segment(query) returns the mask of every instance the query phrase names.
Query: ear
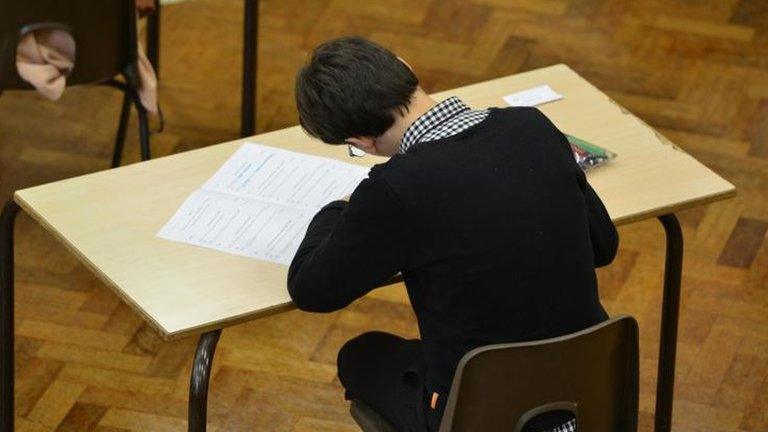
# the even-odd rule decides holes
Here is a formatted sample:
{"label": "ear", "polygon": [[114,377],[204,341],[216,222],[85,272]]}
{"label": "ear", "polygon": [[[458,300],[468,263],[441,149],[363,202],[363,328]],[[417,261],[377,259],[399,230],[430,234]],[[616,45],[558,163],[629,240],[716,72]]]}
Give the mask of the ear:
{"label": "ear", "polygon": [[375,155],[378,154],[375,141],[375,137],[369,136],[355,136],[347,139],[345,142],[366,153]]}

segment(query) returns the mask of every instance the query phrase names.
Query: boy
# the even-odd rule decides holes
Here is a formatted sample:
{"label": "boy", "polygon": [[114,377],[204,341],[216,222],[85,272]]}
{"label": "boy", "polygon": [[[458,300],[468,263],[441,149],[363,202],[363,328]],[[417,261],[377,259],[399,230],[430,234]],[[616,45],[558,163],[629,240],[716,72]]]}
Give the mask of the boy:
{"label": "boy", "polygon": [[[437,431],[456,366],[463,355],[475,347],[495,343],[543,339],[576,332],[608,318],[599,301],[594,268],[613,261],[619,238],[606,210],[576,164],[565,136],[536,108],[516,108],[472,110],[456,97],[437,103],[422,90],[409,66],[379,45],[361,38],[342,38],[320,45],[296,79],[296,100],[302,127],[310,134],[330,144],[348,144],[367,153],[391,157],[387,162],[374,167],[348,200],[329,203],[314,218],[289,270],[288,289],[298,308],[319,313],[341,309],[401,271],[419,324],[421,340],[407,340],[382,332],[368,332],[346,343],[338,355],[339,376],[349,399],[363,401],[401,431]],[[572,431],[573,420],[547,417],[537,430]]]}

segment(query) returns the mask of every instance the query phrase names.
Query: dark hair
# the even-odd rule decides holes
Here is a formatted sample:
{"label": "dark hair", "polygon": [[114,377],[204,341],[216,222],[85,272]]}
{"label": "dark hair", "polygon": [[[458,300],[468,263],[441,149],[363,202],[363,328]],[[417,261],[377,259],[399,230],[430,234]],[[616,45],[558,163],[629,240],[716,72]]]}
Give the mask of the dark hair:
{"label": "dark hair", "polygon": [[301,125],[307,133],[329,144],[340,144],[350,136],[380,136],[394,124],[394,110],[404,113],[418,85],[418,80],[414,73],[390,51],[373,42],[360,37],[345,37],[323,43],[315,49],[309,62],[297,75],[295,86],[296,101]]}

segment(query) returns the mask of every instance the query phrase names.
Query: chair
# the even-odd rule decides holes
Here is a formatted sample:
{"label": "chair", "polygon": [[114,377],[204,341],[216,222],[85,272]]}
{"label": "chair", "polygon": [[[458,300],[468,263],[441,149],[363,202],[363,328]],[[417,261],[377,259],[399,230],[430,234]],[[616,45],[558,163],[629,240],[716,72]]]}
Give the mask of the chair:
{"label": "chair", "polygon": [[[439,432],[524,432],[526,424],[535,417],[548,412],[560,410],[570,411],[577,421],[577,431],[600,432],[636,432],[638,411],[638,324],[631,316],[618,316],[577,333],[539,341],[490,345],[477,348],[467,353],[458,364]],[[364,432],[395,432],[394,428],[363,403],[356,401],[351,404],[351,413]]]}
{"label": "chair", "polygon": [[[76,48],[75,66],[67,81],[67,86],[83,84],[98,84],[110,86],[121,90],[124,94],[118,129],[113,152],[112,167],[118,166],[121,160],[130,108],[133,103],[138,113],[141,150],[141,160],[150,159],[149,128],[147,114],[139,99],[138,93],[137,32],[136,13],[134,0],[95,1],[91,0],[30,0],[3,2],[0,18],[0,94],[5,90],[34,89],[31,85],[19,77],[16,68],[16,49],[21,36],[31,31],[47,28],[67,30],[75,40]],[[124,81],[115,80],[116,75],[123,75]]]}

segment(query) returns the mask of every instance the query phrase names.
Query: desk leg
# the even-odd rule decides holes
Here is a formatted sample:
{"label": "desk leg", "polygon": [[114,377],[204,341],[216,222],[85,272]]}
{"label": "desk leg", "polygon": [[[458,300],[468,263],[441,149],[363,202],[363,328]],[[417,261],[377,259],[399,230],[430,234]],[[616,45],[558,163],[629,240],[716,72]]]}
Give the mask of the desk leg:
{"label": "desk leg", "polygon": [[683,235],[677,219],[673,213],[658,217],[663,226],[666,234],[666,250],[661,327],[659,358],[658,367],[655,418],[655,432],[667,432],[671,431],[675,369],[676,348],[679,314],[683,249]]}
{"label": "desk leg", "polygon": [[0,359],[0,431],[5,432],[12,432],[14,428],[14,341],[14,222],[20,208],[12,199],[7,202],[0,215],[0,338],[2,345],[2,355]]}
{"label": "desk leg", "polygon": [[190,381],[188,415],[188,432],[205,432],[207,419],[207,405],[208,389],[211,367],[215,351],[221,332],[221,330],[216,330],[201,335],[195,356]]}
{"label": "desk leg", "polygon": [[256,98],[257,66],[258,19],[259,9],[259,0],[245,0],[244,11],[243,67],[242,84],[241,113],[241,137],[247,137],[255,134]]}

